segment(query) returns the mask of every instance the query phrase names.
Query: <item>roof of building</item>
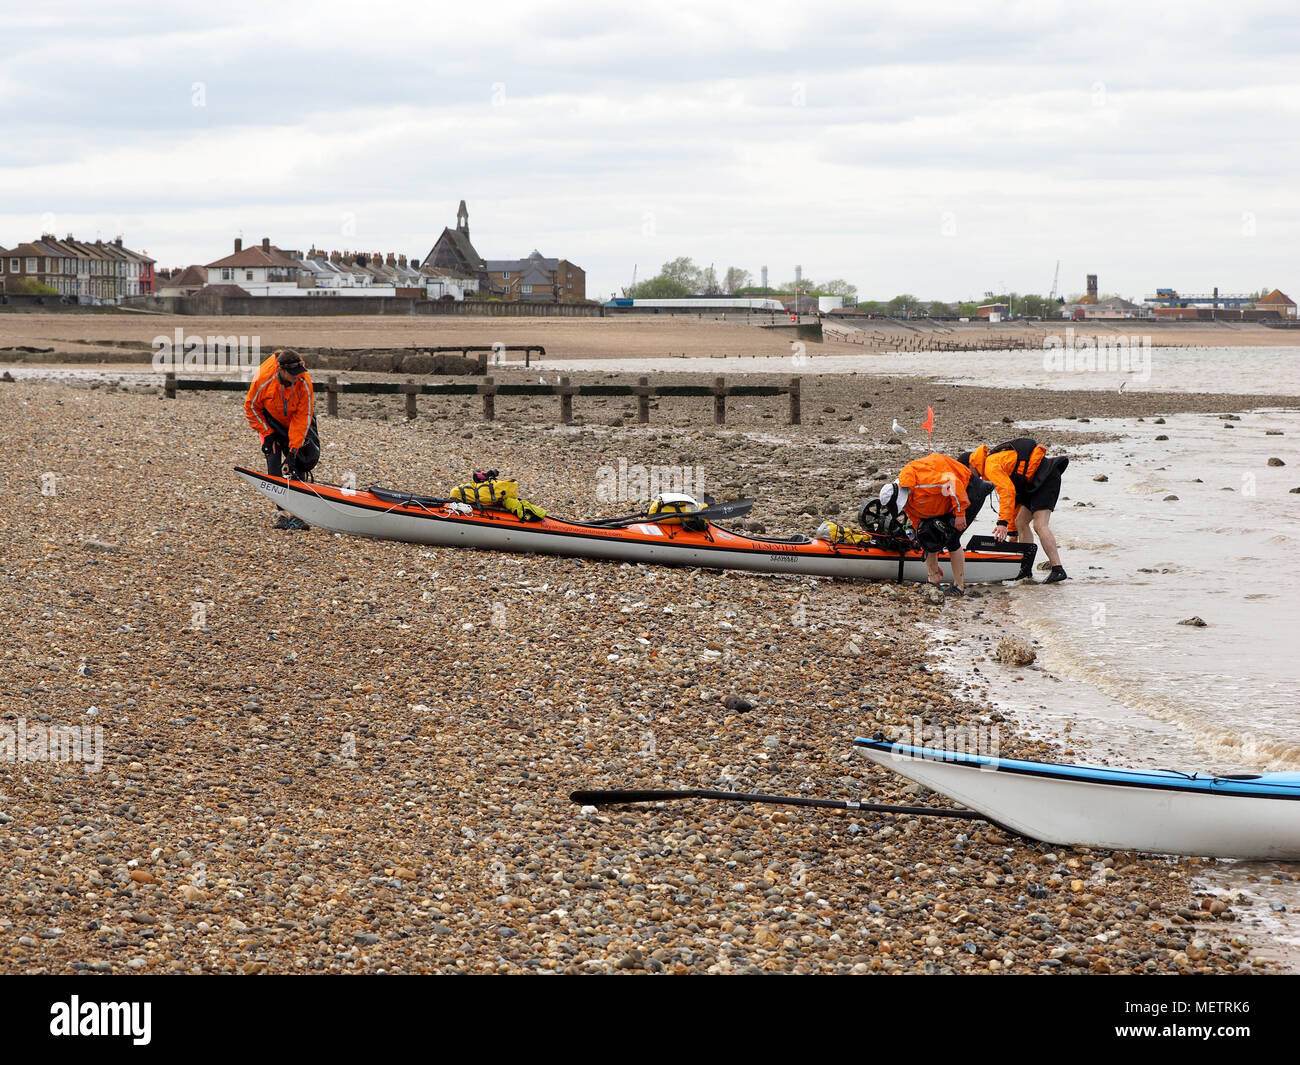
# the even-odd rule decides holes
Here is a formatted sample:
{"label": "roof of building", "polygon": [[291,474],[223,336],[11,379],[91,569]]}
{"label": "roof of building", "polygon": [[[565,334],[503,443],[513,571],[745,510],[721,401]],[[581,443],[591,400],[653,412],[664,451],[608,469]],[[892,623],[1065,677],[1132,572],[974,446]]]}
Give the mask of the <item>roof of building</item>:
{"label": "roof of building", "polygon": [[485,262],[471,243],[468,234],[445,227],[443,234],[453,246],[460,258],[475,269],[484,269]]}
{"label": "roof of building", "polygon": [[268,250],[259,245],[254,245],[210,263],[206,264],[207,268],[256,268],[279,267],[300,267],[300,261],[290,258],[280,249],[273,246]]}
{"label": "roof of building", "polygon": [[207,282],[206,268],[199,265],[190,265],[169,278],[164,279],[160,278],[158,282],[159,287],[184,288],[191,288],[198,289],[204,287]]}
{"label": "roof of building", "polygon": [[250,293],[237,285],[227,283],[207,285],[198,291],[198,295],[208,295],[226,298],[231,297],[249,297]]}
{"label": "roof of building", "polygon": [[487,270],[494,273],[522,271],[531,266],[536,266],[554,272],[558,270],[560,260],[543,256],[535,250],[531,255],[523,259],[501,260],[487,260],[486,265]]}
{"label": "roof of building", "polygon": [[1268,295],[1257,301],[1256,306],[1269,305],[1273,305],[1296,306],[1295,302],[1278,289],[1274,289]]}

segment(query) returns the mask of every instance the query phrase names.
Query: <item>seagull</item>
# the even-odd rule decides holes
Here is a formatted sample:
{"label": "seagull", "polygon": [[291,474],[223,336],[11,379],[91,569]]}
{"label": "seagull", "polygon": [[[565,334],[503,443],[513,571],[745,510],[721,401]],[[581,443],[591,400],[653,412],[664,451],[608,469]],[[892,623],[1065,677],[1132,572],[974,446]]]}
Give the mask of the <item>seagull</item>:
{"label": "seagull", "polygon": [[539,376],[539,384],[544,385],[548,384],[547,383],[544,377]]}
{"label": "seagull", "polygon": [[858,430],[859,435],[865,434],[869,431],[865,425],[859,425]]}
{"label": "seagull", "polygon": [[907,435],[908,431],[904,427],[900,425],[896,418],[893,420],[892,431],[897,434]]}
{"label": "seagull", "polygon": [[1123,393],[1127,383],[1126,379],[1120,383],[1119,388],[1119,393]]}

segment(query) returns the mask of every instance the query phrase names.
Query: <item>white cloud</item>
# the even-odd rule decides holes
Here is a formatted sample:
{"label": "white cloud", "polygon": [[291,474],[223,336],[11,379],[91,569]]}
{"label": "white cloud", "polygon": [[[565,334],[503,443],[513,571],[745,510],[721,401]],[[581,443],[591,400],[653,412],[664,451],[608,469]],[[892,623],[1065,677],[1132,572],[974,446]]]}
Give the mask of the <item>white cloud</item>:
{"label": "white cloud", "polygon": [[[912,15],[884,5],[832,10],[770,3],[673,3],[601,14],[582,4],[475,6],[414,4],[365,9],[352,2],[293,8],[254,4],[168,11],[129,4],[72,6],[70,14],[1,15],[0,97],[23,104],[7,113],[6,155],[0,163],[0,245],[33,237],[47,211],[86,236],[123,234],[168,265],[215,259],[237,232],[294,247],[344,245],[339,219],[355,215],[358,246],[422,255],[465,197],[477,247],[492,258],[542,249],[587,267],[591,293],[603,295],[680,254],[788,279],[797,261],[811,278],[847,277],[866,294],[953,298],[1003,286],[1042,292],[1059,257],[1067,289],[1097,271],[1104,287],[1138,295],[1157,286],[1287,287],[1300,223],[1294,204],[1300,95],[1295,21],[1287,4],[1181,5],[1176,16],[1120,4],[927,5]],[[193,83],[204,85],[204,107],[193,107]]]}

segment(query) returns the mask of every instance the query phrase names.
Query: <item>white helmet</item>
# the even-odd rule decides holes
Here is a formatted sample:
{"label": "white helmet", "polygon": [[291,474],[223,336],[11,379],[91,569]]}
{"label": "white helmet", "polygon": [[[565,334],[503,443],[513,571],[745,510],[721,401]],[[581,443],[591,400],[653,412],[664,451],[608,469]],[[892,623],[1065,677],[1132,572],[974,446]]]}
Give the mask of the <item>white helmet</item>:
{"label": "white helmet", "polygon": [[879,499],[881,504],[888,512],[896,516],[902,511],[908,500],[910,493],[910,489],[900,486],[897,481],[885,483],[880,492]]}

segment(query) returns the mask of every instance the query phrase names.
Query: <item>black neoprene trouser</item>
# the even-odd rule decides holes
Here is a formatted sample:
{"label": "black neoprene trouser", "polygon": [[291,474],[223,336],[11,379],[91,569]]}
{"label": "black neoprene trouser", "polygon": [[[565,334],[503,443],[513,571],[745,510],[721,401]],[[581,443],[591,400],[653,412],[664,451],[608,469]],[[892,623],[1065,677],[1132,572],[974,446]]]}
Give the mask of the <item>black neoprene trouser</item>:
{"label": "black neoprene trouser", "polygon": [[[270,441],[273,445],[266,457],[268,473],[273,476],[282,476],[284,464],[288,459],[290,450],[289,429],[264,412],[263,416],[273,432]],[[297,462],[297,473],[304,474],[309,472],[318,464],[320,457],[320,442],[317,429],[316,419],[313,417],[302,446],[298,451]]]}

